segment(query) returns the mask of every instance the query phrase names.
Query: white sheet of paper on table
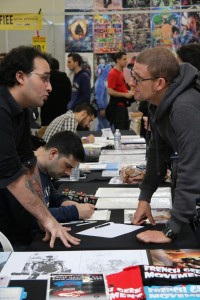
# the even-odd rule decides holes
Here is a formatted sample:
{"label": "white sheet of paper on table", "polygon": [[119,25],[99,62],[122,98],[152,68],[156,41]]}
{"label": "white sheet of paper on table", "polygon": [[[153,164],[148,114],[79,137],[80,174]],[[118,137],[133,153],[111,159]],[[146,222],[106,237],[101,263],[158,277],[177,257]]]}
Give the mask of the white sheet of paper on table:
{"label": "white sheet of paper on table", "polygon": [[102,227],[96,228],[95,227],[95,226],[89,229],[82,231],[81,231],[76,234],[91,236],[101,237],[108,238],[112,238],[129,233],[137,230],[143,227],[144,226],[128,225],[116,223],[110,222],[109,221],[110,225]]}

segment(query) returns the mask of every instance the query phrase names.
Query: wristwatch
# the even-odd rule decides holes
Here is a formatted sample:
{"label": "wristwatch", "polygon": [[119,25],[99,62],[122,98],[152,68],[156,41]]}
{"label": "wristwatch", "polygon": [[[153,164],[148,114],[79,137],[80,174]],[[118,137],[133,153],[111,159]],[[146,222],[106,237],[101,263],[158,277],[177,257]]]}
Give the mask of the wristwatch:
{"label": "wristwatch", "polygon": [[165,235],[167,237],[173,240],[177,238],[177,236],[167,224],[166,224],[164,228],[163,227],[163,232]]}

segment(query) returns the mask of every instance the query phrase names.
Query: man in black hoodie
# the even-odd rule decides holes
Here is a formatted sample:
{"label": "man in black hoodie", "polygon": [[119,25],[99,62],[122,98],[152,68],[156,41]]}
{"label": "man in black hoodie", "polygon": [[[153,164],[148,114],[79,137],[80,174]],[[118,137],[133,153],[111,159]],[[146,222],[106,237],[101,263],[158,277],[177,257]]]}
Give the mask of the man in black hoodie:
{"label": "man in black hoodie", "polygon": [[154,220],[151,213],[150,203],[152,195],[163,180],[166,173],[167,167],[170,163],[170,157],[174,152],[178,153],[179,158],[178,162],[176,188],[174,194],[174,200],[173,207],[171,211],[171,217],[163,231],[149,230],[138,234],[137,237],[140,241],[147,243],[169,243],[178,236],[184,224],[190,224],[194,225],[194,219],[196,215],[196,204],[200,196],[200,186],[199,182],[200,168],[200,154],[199,150],[200,144],[200,94],[196,87],[196,82],[198,75],[198,70],[190,64],[186,63],[179,65],[175,57],[169,50],[162,48],[154,48],[145,50],[138,55],[134,66],[135,100],[140,101],[149,101],[151,131],[152,135],[150,140],[146,173],[143,181],[141,185],[141,190],[138,207],[133,218],[133,224],[143,224],[147,217],[152,224],[155,224]]}
{"label": "man in black hoodie", "polygon": [[83,60],[82,62],[82,57],[77,53],[70,53],[68,56],[67,65],[69,69],[73,72],[74,72],[74,76],[73,80],[72,89],[71,99],[68,104],[67,107],[68,110],[74,110],[77,105],[79,104],[86,103],[90,104],[91,92],[90,75],[88,71],[87,70],[82,68]]}

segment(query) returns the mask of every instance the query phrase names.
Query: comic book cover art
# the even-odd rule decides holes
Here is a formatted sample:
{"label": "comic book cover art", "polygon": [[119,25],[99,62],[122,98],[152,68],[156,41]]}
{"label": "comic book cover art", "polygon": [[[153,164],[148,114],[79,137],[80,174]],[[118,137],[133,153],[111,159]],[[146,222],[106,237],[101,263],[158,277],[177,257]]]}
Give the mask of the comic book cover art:
{"label": "comic book cover art", "polygon": [[93,9],[96,10],[94,9],[101,10],[106,10],[121,9],[122,7],[122,0],[93,0]]}
{"label": "comic book cover art", "polygon": [[150,7],[166,7],[164,6],[170,7],[168,6],[173,7],[180,8],[181,4],[181,0],[150,0]]}
{"label": "comic book cover art", "polygon": [[196,6],[200,5],[200,0],[181,0],[181,4],[183,8],[190,8],[191,6],[194,7],[192,6],[198,7]]}
{"label": "comic book cover art", "polygon": [[155,13],[152,13],[151,27],[152,35],[151,34],[152,42],[152,47],[162,47],[171,50],[175,51],[179,48],[181,44],[180,31],[180,13],[178,12],[170,12],[170,8],[160,11],[156,8]]}
{"label": "comic book cover art", "polygon": [[158,249],[154,250],[149,250],[150,252],[150,256],[152,260],[152,264],[154,265],[163,266],[170,266],[184,268],[196,268],[200,269],[200,249],[180,249],[172,250],[164,249],[166,250],[161,249]]}
{"label": "comic book cover art", "polygon": [[97,75],[97,70],[99,65],[102,64],[110,64],[112,68],[113,67],[115,66],[114,56],[116,55],[113,53],[107,53],[101,54],[95,53],[94,56],[94,74],[95,80],[96,80],[98,76]]}
{"label": "comic book cover art", "polygon": [[200,12],[191,12],[187,11],[189,12],[183,12],[181,15],[181,44],[184,45],[190,43],[199,43],[200,39]]}
{"label": "comic book cover art", "polygon": [[150,0],[123,0],[123,8],[135,9],[142,8],[149,8],[150,6]]}
{"label": "comic book cover art", "polygon": [[50,295],[49,299],[59,299],[62,297],[70,298],[89,299],[94,299],[98,298],[100,300],[106,300],[105,286],[103,274],[56,274],[58,275],[51,274],[50,279]]}
{"label": "comic book cover art", "polygon": [[104,14],[102,15],[95,15],[94,18],[94,52],[97,53],[113,53],[117,52],[122,51],[122,16],[118,14],[108,15]]}
{"label": "comic book cover art", "polygon": [[150,14],[144,13],[140,13],[138,14],[128,14],[123,15],[123,47],[124,51],[129,52],[135,51],[138,52],[142,51],[143,49],[151,47],[151,41],[150,20]]}
{"label": "comic book cover art", "polygon": [[65,19],[65,52],[92,52],[93,50],[93,17],[88,15],[83,16],[67,16],[66,14]]}

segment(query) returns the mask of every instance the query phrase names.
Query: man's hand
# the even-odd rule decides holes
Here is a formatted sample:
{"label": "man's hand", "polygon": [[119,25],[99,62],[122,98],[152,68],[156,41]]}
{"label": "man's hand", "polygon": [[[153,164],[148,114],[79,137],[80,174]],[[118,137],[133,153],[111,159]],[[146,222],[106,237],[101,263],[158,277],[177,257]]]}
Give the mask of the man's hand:
{"label": "man's hand", "polygon": [[91,217],[94,212],[95,206],[92,204],[86,203],[84,204],[80,204],[76,205],[78,210],[80,220],[81,219],[87,219]]}
{"label": "man's hand", "polygon": [[141,242],[146,243],[170,243],[172,240],[170,238],[166,237],[164,233],[161,231],[152,230],[148,230],[146,231],[145,231],[136,235],[137,239]]}
{"label": "man's hand", "polygon": [[137,225],[141,225],[145,223],[146,219],[150,219],[149,220],[152,225],[155,225],[155,222],[151,213],[151,209],[150,205],[147,201],[141,200],[140,200],[136,211],[133,217],[132,224]]}
{"label": "man's hand", "polygon": [[71,246],[69,243],[69,242],[75,245],[79,245],[81,240],[72,236],[67,232],[71,230],[71,228],[63,227],[52,217],[45,222],[45,224],[41,224],[39,225],[43,228],[45,228],[45,236],[43,239],[43,241],[49,241],[50,239],[50,248],[53,248],[54,246],[55,240],[56,238],[60,238],[63,243],[66,247],[70,248]]}
{"label": "man's hand", "polygon": [[127,92],[129,93],[124,93],[124,97],[128,99],[130,99],[134,97],[134,93],[131,91]]}
{"label": "man's hand", "polygon": [[102,118],[105,118],[105,110],[100,110],[100,112],[99,113]]}
{"label": "man's hand", "polygon": [[63,206],[75,205],[77,208],[79,214],[79,218],[82,219],[86,219],[91,217],[94,212],[95,206],[93,204],[85,203],[81,204],[74,201],[67,200],[63,202],[62,205]]}

